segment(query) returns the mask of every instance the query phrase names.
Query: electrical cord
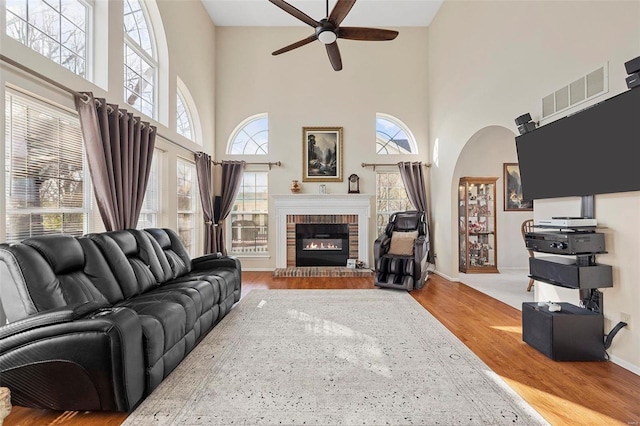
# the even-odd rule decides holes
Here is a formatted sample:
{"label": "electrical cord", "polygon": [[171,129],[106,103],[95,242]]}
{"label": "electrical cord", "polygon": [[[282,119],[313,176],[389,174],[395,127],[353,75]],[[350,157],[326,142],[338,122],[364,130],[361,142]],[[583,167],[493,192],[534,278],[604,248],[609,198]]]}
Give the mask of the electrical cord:
{"label": "electrical cord", "polygon": [[624,327],[628,325],[626,322],[619,322],[610,332],[610,333],[605,336],[604,346],[605,350],[609,348],[611,345],[613,339],[618,332]]}

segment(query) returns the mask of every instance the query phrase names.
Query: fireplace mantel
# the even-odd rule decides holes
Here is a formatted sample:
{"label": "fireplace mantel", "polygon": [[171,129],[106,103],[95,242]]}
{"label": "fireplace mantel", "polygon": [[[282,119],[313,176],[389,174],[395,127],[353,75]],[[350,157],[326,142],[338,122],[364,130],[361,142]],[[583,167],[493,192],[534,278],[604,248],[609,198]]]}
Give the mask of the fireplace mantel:
{"label": "fireplace mantel", "polygon": [[365,266],[369,266],[369,237],[371,202],[373,196],[369,194],[277,194],[271,196],[273,200],[276,220],[276,268],[283,268],[287,267],[287,215],[358,215],[358,258],[364,262]]}

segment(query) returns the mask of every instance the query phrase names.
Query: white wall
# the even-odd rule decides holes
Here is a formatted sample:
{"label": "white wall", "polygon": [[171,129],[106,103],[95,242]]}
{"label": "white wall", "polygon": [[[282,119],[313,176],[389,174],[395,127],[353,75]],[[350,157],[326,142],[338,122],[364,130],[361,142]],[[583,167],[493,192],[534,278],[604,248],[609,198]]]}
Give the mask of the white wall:
{"label": "white wall", "polygon": [[[640,54],[640,3],[617,1],[590,2],[484,1],[446,1],[429,29],[429,103],[430,147],[438,150],[438,166],[432,168],[432,197],[435,210],[435,237],[439,273],[457,278],[454,194],[455,168],[463,148],[479,130],[489,126],[501,126],[516,132],[514,118],[529,111],[535,120],[540,118],[542,97],[607,63],[609,67],[609,93],[592,100],[600,101],[626,90],[624,63]],[[620,311],[631,313],[640,298],[639,273],[640,233],[636,224],[640,206],[640,192],[596,196],[596,216],[601,224],[606,226],[608,254],[597,257],[599,261],[614,267],[614,288],[605,290],[604,306],[607,325],[618,323]],[[631,329],[622,331],[616,338],[610,351],[615,361],[635,371],[640,372],[640,328],[634,322]],[[577,197],[571,199],[536,201],[534,218],[579,214],[579,201]],[[544,284],[537,283],[535,292],[558,291]],[[575,295],[559,292],[559,300],[575,301]]]}
{"label": "white wall", "polygon": [[[278,56],[272,56],[271,52],[308,36],[311,30],[305,28],[245,28],[217,27],[216,50],[216,159],[233,158],[224,154],[231,131],[245,118],[261,112],[269,112],[269,155],[243,158],[251,162],[283,161],[283,168],[273,168],[269,175],[269,190],[271,194],[288,193],[292,178],[300,180],[304,193],[317,193],[319,183],[302,183],[302,126],[341,126],[344,132],[344,177],[354,173],[359,174],[361,193],[375,194],[375,175],[372,169],[362,169],[361,162],[395,163],[403,159],[428,161],[427,90],[427,28],[400,28],[397,39],[390,42],[365,42],[338,40],[344,69],[337,73],[331,68],[324,46],[317,42]],[[408,156],[379,156],[375,154],[375,116],[377,112],[388,113],[402,120],[412,131],[419,146],[419,154]],[[275,218],[270,214],[270,259],[242,259],[247,268],[275,268]],[[347,181],[327,184],[328,193],[347,193]],[[369,234],[374,235],[374,223],[372,219]],[[372,217],[376,211],[372,204]]]}

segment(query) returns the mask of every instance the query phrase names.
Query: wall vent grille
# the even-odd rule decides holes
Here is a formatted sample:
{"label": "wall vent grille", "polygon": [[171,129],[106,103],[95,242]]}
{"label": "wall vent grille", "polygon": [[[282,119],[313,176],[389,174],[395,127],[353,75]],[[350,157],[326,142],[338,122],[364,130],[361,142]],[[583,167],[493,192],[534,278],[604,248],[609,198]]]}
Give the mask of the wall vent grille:
{"label": "wall vent grille", "polygon": [[552,116],[591,99],[604,93],[608,92],[608,64],[605,65],[561,88],[542,98],[542,118],[546,119]]}

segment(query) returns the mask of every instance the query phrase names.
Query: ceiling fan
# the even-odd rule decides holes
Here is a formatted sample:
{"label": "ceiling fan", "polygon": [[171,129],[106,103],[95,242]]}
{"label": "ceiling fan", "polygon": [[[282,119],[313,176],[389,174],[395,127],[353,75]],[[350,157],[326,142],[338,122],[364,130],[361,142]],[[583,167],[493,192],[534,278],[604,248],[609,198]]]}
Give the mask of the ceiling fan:
{"label": "ceiling fan", "polygon": [[339,38],[364,41],[383,41],[396,39],[398,31],[382,29],[361,27],[340,27],[341,23],[355,4],[356,0],[338,0],[329,15],[329,1],[326,0],[326,18],[317,21],[283,0],[268,0],[272,3],[291,15],[310,26],[316,28],[313,35],[273,52],[272,55],[278,55],[292,50],[317,40],[325,44],[329,59],[334,70],[338,71],[342,69],[342,62],[340,52],[336,41]]}

